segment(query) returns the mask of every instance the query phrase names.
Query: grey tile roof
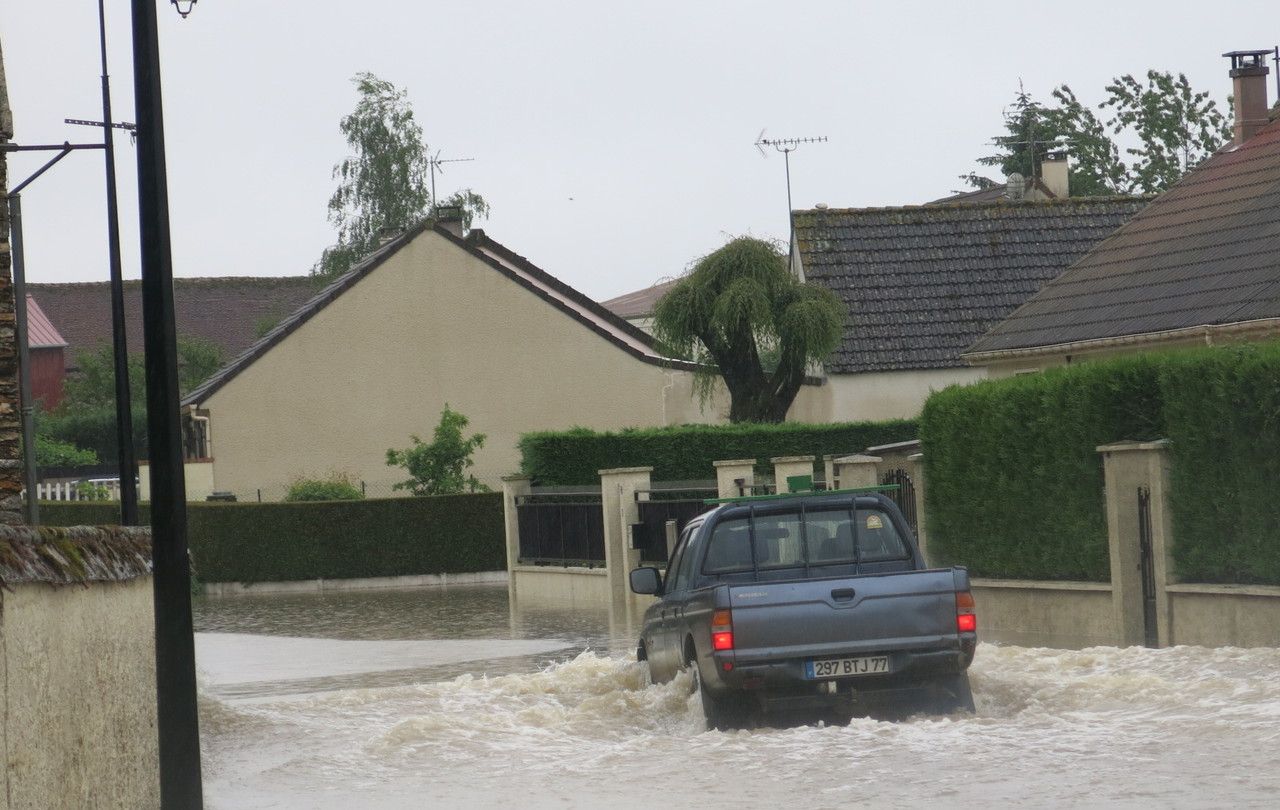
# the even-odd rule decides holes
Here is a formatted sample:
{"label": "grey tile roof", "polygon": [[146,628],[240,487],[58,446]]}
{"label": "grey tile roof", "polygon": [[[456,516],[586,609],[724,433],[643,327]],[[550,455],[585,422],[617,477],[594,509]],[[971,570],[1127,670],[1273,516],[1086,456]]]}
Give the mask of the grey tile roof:
{"label": "grey tile roof", "polygon": [[967,350],[966,354],[1019,350],[1280,317],[1280,119],[1238,147],[1224,149],[1184,177],[1117,232],[1086,254]]}
{"label": "grey tile roof", "polygon": [[829,374],[962,367],[959,352],[1146,205],[1147,197],[1107,197],[1025,202],[954,203],[888,208],[807,210],[794,212],[796,238],[806,280],[833,290],[849,307],[849,319],[842,342],[827,365]]}

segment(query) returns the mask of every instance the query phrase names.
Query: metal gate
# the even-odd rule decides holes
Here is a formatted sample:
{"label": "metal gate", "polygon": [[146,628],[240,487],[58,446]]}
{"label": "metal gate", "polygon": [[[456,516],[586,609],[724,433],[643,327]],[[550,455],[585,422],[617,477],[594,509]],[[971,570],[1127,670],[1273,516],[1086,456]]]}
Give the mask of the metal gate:
{"label": "metal gate", "polygon": [[1148,487],[1139,487],[1137,493],[1140,563],[1140,568],[1142,587],[1145,646],[1153,648],[1159,647],[1156,605],[1156,591],[1154,567],[1153,540],[1151,509],[1151,495]]}
{"label": "metal gate", "polygon": [[603,566],[605,559],[603,516],[599,497],[586,493],[576,493],[566,496],[526,496],[517,499],[517,513],[519,530],[519,561],[524,564],[547,565],[578,565],[590,567]]}
{"label": "metal gate", "polygon": [[712,508],[705,503],[705,498],[714,498],[717,491],[714,481],[708,481],[663,483],[656,484],[648,490],[637,491],[636,496],[639,521],[632,529],[633,548],[640,548],[642,562],[663,564],[667,562],[667,551],[665,525],[668,520],[675,520],[677,533],[681,531],[690,520]]}
{"label": "metal gate", "polygon": [[903,469],[895,469],[885,472],[881,479],[881,485],[896,485],[897,489],[889,490],[884,492],[899,508],[913,532],[918,532],[918,527],[916,509],[916,502],[912,477]]}

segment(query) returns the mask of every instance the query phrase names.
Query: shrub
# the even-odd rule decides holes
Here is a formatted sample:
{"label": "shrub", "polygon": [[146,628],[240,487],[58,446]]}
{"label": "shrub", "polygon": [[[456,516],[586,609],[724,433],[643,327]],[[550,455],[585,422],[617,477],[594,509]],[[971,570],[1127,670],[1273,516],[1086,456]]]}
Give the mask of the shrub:
{"label": "shrub", "polygon": [[35,439],[36,455],[36,463],[38,467],[76,467],[96,465],[99,461],[97,453],[90,449],[81,448],[71,443],[57,440],[47,436],[37,435]]}
{"label": "shrub", "polygon": [[483,446],[486,439],[485,434],[475,434],[465,439],[461,431],[470,423],[466,416],[445,405],[431,442],[423,442],[419,436],[411,435],[411,446],[401,451],[387,449],[386,465],[404,467],[411,479],[394,484],[393,490],[408,490],[415,496],[484,492],[490,489],[472,475],[466,474],[466,469],[473,465],[472,454]]}
{"label": "shrub", "polygon": [[1139,356],[1053,369],[1037,374],[951,387],[929,397],[922,416],[920,434],[925,454],[927,531],[931,552],[948,564],[965,564],[977,576],[1062,580],[1109,580],[1109,564],[1102,464],[1096,446],[1125,439],[1152,439],[1163,434],[1159,384],[1160,356]]}
{"label": "shrub", "polygon": [[292,482],[284,498],[285,501],[293,502],[302,501],[322,501],[355,500],[364,499],[364,494],[360,488],[354,485],[345,473],[335,473],[324,479],[299,478]]}
{"label": "shrub", "polygon": [[522,472],[544,485],[598,484],[600,469],[636,466],[653,466],[653,480],[663,481],[708,479],[714,477],[713,461],[754,457],[761,466],[768,465],[771,457],[858,452],[870,446],[914,439],[918,428],[914,420],[893,420],[889,421],[822,424],[783,423],[779,424],[689,425],[675,427],[626,429],[616,432],[597,432],[581,428],[567,431],[524,433],[519,442]]}
{"label": "shrub", "polygon": [[[501,570],[506,565],[503,505],[500,493],[324,502],[266,503],[193,503],[188,505],[189,541],[195,575],[203,582],[251,582],[395,576]],[[119,522],[117,504],[65,503],[41,503],[41,520],[49,525],[105,525]],[[143,504],[142,520],[148,520],[149,506]]]}

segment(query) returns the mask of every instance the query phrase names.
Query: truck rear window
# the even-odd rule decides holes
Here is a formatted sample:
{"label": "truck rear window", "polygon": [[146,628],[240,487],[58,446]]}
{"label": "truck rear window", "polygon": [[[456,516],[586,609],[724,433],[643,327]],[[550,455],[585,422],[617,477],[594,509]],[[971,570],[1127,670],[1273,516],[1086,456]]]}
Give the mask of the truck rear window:
{"label": "truck rear window", "polygon": [[[756,570],[899,560],[909,556],[909,551],[887,513],[877,509],[858,509],[853,515],[848,509],[805,512],[803,519],[797,512],[726,520],[717,524],[711,537],[703,570],[707,574],[723,574]],[[754,533],[754,560],[752,543]]]}

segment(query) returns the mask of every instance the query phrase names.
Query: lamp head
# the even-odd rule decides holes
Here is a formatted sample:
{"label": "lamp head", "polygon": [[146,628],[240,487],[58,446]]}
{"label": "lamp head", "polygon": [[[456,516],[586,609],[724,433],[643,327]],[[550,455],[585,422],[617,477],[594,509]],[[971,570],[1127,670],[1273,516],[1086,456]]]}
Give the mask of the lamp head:
{"label": "lamp head", "polygon": [[185,19],[191,12],[197,0],[171,0],[172,4],[178,12],[180,16]]}

